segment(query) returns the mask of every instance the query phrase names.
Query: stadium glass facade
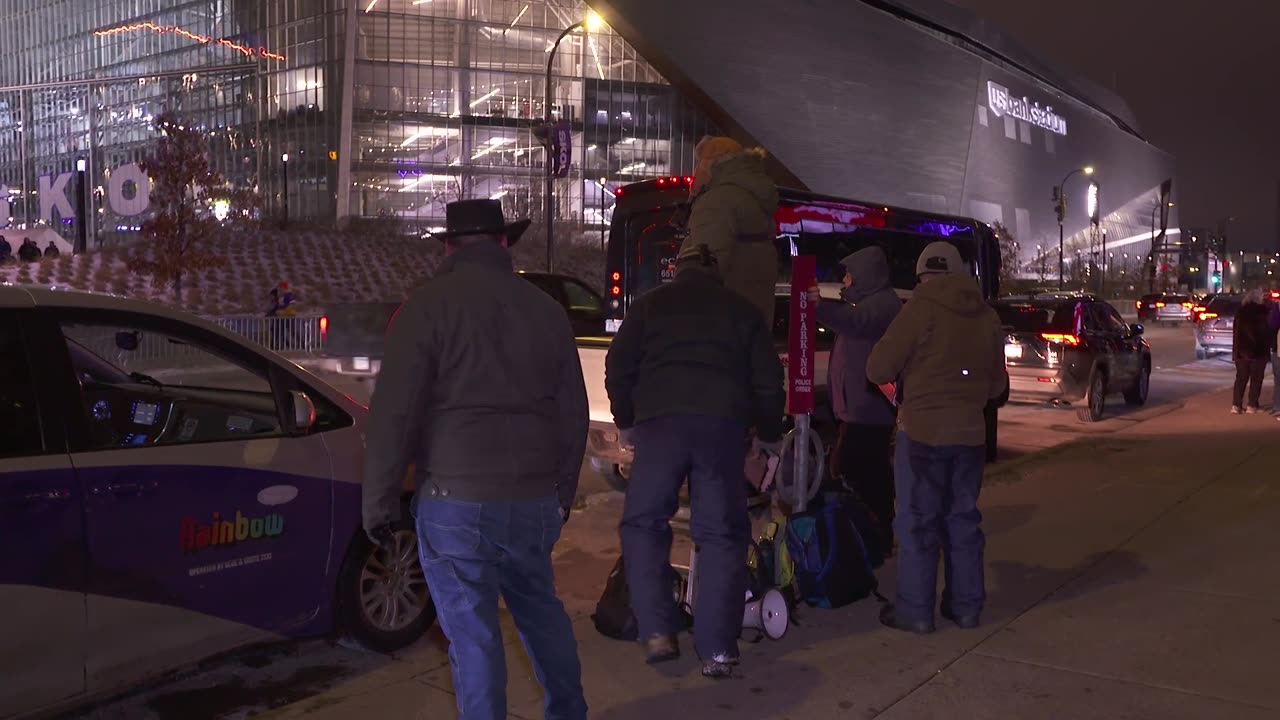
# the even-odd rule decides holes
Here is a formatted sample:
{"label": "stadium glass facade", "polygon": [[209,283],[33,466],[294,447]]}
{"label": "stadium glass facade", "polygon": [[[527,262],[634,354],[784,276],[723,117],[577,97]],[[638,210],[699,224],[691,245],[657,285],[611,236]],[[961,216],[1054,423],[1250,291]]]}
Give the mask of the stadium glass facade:
{"label": "stadium glass facade", "polygon": [[[576,0],[8,0],[0,8],[0,212],[0,228],[54,227],[69,238],[84,215],[89,237],[108,242],[130,236],[146,213],[138,199],[137,166],[157,137],[150,120],[165,110],[208,132],[212,165],[236,186],[258,190],[268,215],[327,222],[353,217],[396,217],[424,230],[442,224],[445,203],[461,198],[500,198],[508,215],[543,218],[545,157],[531,129],[545,117],[546,72],[550,46],[562,31],[589,16],[587,8]],[[610,217],[613,187],[645,178],[691,172],[693,145],[713,128],[611,29],[592,23],[561,41],[552,70],[550,117],[572,125],[573,159],[568,177],[556,181],[556,218],[564,230],[601,234]],[[80,200],[81,164],[87,200]]]}

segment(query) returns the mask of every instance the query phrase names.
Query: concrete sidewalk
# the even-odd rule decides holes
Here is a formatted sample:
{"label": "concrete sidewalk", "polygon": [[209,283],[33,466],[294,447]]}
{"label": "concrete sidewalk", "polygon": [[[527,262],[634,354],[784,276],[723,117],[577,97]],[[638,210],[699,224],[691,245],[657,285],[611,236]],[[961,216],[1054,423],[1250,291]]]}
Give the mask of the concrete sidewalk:
{"label": "concrete sidewalk", "polygon": [[[702,679],[692,658],[659,670],[644,665],[637,647],[599,637],[587,618],[617,553],[617,495],[602,495],[569,523],[557,557],[565,606],[574,614],[592,718],[619,720],[668,716],[741,718],[1160,718],[1272,718],[1280,716],[1280,685],[1274,681],[1280,634],[1280,424],[1268,416],[1230,416],[1228,395],[1220,392],[1192,399],[1183,409],[1104,437],[1087,438],[993,469],[984,492],[989,604],[981,629],[961,632],[939,618],[939,632],[927,637],[910,636],[879,627],[873,599],[836,611],[802,609],[787,638],[745,646],[741,677],[719,683]],[[368,656],[356,677],[259,717],[324,719],[356,717],[455,718],[444,643],[438,635],[394,660]],[[513,631],[509,632],[510,710],[512,718],[541,718],[540,693]],[[894,583],[892,560],[880,574],[887,595]]]}

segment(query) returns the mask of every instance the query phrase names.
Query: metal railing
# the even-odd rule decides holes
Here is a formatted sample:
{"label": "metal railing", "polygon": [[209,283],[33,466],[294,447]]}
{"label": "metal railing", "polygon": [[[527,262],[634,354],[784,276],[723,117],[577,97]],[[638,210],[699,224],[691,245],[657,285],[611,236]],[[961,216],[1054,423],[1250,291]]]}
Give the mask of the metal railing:
{"label": "metal railing", "polygon": [[205,317],[210,321],[279,353],[316,353],[323,349],[324,339],[320,324],[320,318],[313,316],[278,316],[272,317],[253,315],[229,315]]}

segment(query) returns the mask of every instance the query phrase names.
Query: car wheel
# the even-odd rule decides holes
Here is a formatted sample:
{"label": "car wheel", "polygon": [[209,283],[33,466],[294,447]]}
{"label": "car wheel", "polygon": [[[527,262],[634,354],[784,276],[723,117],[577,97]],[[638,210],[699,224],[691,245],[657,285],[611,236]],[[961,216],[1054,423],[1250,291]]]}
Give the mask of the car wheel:
{"label": "car wheel", "polygon": [[1082,422],[1096,422],[1102,419],[1105,409],[1106,387],[1106,377],[1104,371],[1098,370],[1094,373],[1084,400],[1084,406],[1077,410],[1077,417]]}
{"label": "car wheel", "polygon": [[1208,359],[1209,356],[1207,351],[1201,347],[1197,347],[1195,351],[1195,356],[1197,360],[1203,360]]}
{"label": "car wheel", "polygon": [[339,629],[366,648],[376,652],[392,652],[408,646],[420,638],[436,619],[436,610],[428,590],[418,553],[418,538],[412,523],[406,519],[396,524],[393,543],[384,548],[375,547],[363,532],[359,532],[352,542],[340,572],[337,588],[337,602]]}
{"label": "car wheel", "polygon": [[1149,364],[1145,362],[1139,374],[1132,387],[1124,393],[1124,398],[1126,403],[1131,406],[1142,406],[1146,403],[1149,393],[1149,389],[1151,369]]}

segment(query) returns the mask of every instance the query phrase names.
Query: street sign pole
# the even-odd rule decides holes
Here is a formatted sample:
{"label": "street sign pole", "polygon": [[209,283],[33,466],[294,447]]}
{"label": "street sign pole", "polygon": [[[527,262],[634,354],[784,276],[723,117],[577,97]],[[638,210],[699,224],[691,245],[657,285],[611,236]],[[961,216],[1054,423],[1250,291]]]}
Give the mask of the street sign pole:
{"label": "street sign pole", "polygon": [[792,258],[792,270],[787,379],[787,411],[794,418],[793,471],[795,499],[794,510],[800,513],[806,509],[810,490],[808,476],[812,471],[809,465],[811,418],[815,403],[813,395],[816,327],[816,307],[810,307],[807,290],[816,284],[816,258],[812,256],[797,256]]}

